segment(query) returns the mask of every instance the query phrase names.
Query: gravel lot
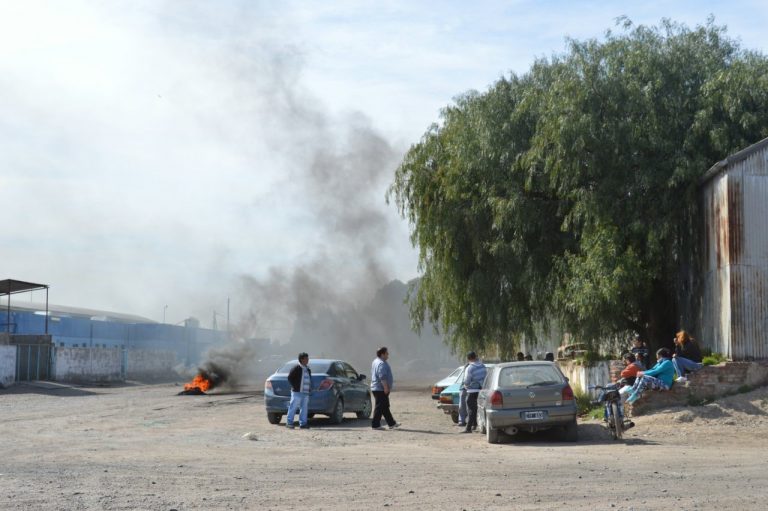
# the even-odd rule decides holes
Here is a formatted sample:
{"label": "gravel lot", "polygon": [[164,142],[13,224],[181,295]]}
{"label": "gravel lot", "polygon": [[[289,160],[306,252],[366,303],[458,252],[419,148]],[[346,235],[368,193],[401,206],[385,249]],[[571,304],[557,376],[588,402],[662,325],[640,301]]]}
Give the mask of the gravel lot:
{"label": "gravel lot", "polygon": [[435,408],[425,384],[400,389],[392,395],[392,411],[404,427],[393,431],[371,431],[367,421],[355,420],[353,414],[336,427],[317,417],[309,430],[291,430],[267,423],[261,393],[255,388],[215,392],[205,396],[176,396],[181,387],[171,384],[106,387],[70,387],[53,384],[19,385],[0,391],[0,433],[3,439],[0,460],[0,510],[54,509],[206,510],[219,509],[412,509],[427,510],[558,509],[581,510],[613,509],[634,510],[704,509],[763,510],[768,507],[768,391],[764,388],[701,407],[674,409],[639,418],[623,442],[613,442],[599,421],[579,421],[579,443],[563,443],[548,435],[528,435],[500,445],[489,445],[481,435],[460,435],[448,417]]}

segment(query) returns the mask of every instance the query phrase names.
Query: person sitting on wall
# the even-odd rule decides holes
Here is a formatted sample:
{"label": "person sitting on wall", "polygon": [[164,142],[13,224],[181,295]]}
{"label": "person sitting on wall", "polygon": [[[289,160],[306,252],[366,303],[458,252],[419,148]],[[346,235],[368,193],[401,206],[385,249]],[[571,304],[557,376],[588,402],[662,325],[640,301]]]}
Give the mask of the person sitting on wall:
{"label": "person sitting on wall", "polygon": [[544,360],[547,361],[554,362],[554,354],[551,352],[547,352],[545,355]]}
{"label": "person sitting on wall", "polygon": [[516,356],[516,360],[519,361],[524,361],[525,359],[525,357],[523,353],[522,352],[518,352]]}
{"label": "person sitting on wall", "polygon": [[676,335],[674,339],[675,347],[675,352],[673,355],[672,362],[675,368],[677,375],[677,382],[686,382],[685,373],[698,371],[703,367],[701,351],[695,340],[685,330],[681,330]]}
{"label": "person sitting on wall", "polygon": [[636,359],[635,355],[631,353],[625,353],[623,356],[623,360],[625,364],[625,368],[620,372],[620,377],[626,381],[626,385],[633,385],[636,381],[638,372],[642,371],[642,366]]}
{"label": "person sitting on wall", "polygon": [[672,385],[675,372],[675,368],[671,360],[671,353],[669,349],[665,348],[661,348],[655,353],[658,361],[650,370],[637,372],[637,378],[627,399],[627,403],[632,403],[638,400],[642,395],[645,390],[669,390]]}
{"label": "person sitting on wall", "polygon": [[636,360],[639,364],[643,370],[650,368],[650,362],[649,351],[645,343],[641,337],[639,333],[635,333],[632,340],[632,344],[631,353],[635,356]]}

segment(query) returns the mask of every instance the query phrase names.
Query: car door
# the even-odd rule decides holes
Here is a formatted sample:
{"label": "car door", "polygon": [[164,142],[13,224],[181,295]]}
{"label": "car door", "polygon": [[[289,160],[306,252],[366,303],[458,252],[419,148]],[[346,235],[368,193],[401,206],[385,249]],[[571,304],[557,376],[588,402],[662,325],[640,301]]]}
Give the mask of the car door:
{"label": "car door", "polygon": [[368,395],[368,385],[365,381],[360,379],[359,375],[351,365],[345,362],[343,364],[347,375],[350,381],[350,393],[354,402],[353,408],[356,410],[362,409],[365,400]]}
{"label": "car door", "polygon": [[344,409],[349,410],[354,409],[355,405],[354,399],[354,395],[350,381],[343,363],[340,361],[333,362],[333,368],[335,375],[333,379],[335,380],[341,395],[344,401]]}

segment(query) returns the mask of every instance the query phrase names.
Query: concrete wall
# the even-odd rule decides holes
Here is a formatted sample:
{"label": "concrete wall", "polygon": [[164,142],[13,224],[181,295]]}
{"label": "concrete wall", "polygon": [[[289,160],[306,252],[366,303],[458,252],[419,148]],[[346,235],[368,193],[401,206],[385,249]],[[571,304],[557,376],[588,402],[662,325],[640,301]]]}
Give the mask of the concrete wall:
{"label": "concrete wall", "polygon": [[172,351],[162,350],[129,350],[125,353],[127,358],[126,379],[145,380],[149,380],[160,379],[177,376],[173,369],[176,365],[176,353]]}
{"label": "concrete wall", "polygon": [[121,368],[122,352],[119,348],[74,348],[60,347],[56,349],[54,380],[68,382],[118,381],[122,380]]}
{"label": "concrete wall", "polygon": [[576,391],[586,392],[589,385],[603,385],[611,382],[611,365],[612,361],[603,361],[597,362],[593,365],[587,366],[570,361],[557,360],[557,363],[564,374],[569,380],[573,389]]}
{"label": "concrete wall", "polygon": [[3,386],[7,386],[14,383],[16,371],[16,362],[17,348],[13,345],[0,345],[0,384]]}

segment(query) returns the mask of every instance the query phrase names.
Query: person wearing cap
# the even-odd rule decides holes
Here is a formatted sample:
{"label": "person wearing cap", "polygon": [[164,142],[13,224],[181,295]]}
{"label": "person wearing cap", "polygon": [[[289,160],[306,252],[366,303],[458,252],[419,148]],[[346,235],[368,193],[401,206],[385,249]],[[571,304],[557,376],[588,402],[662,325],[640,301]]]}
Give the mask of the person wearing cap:
{"label": "person wearing cap", "polygon": [[471,433],[477,426],[478,396],[487,373],[487,369],[483,363],[479,361],[477,355],[474,351],[470,351],[467,355],[468,364],[464,374],[463,386],[466,390],[467,396],[467,416],[466,429],[461,432],[465,433]]}

